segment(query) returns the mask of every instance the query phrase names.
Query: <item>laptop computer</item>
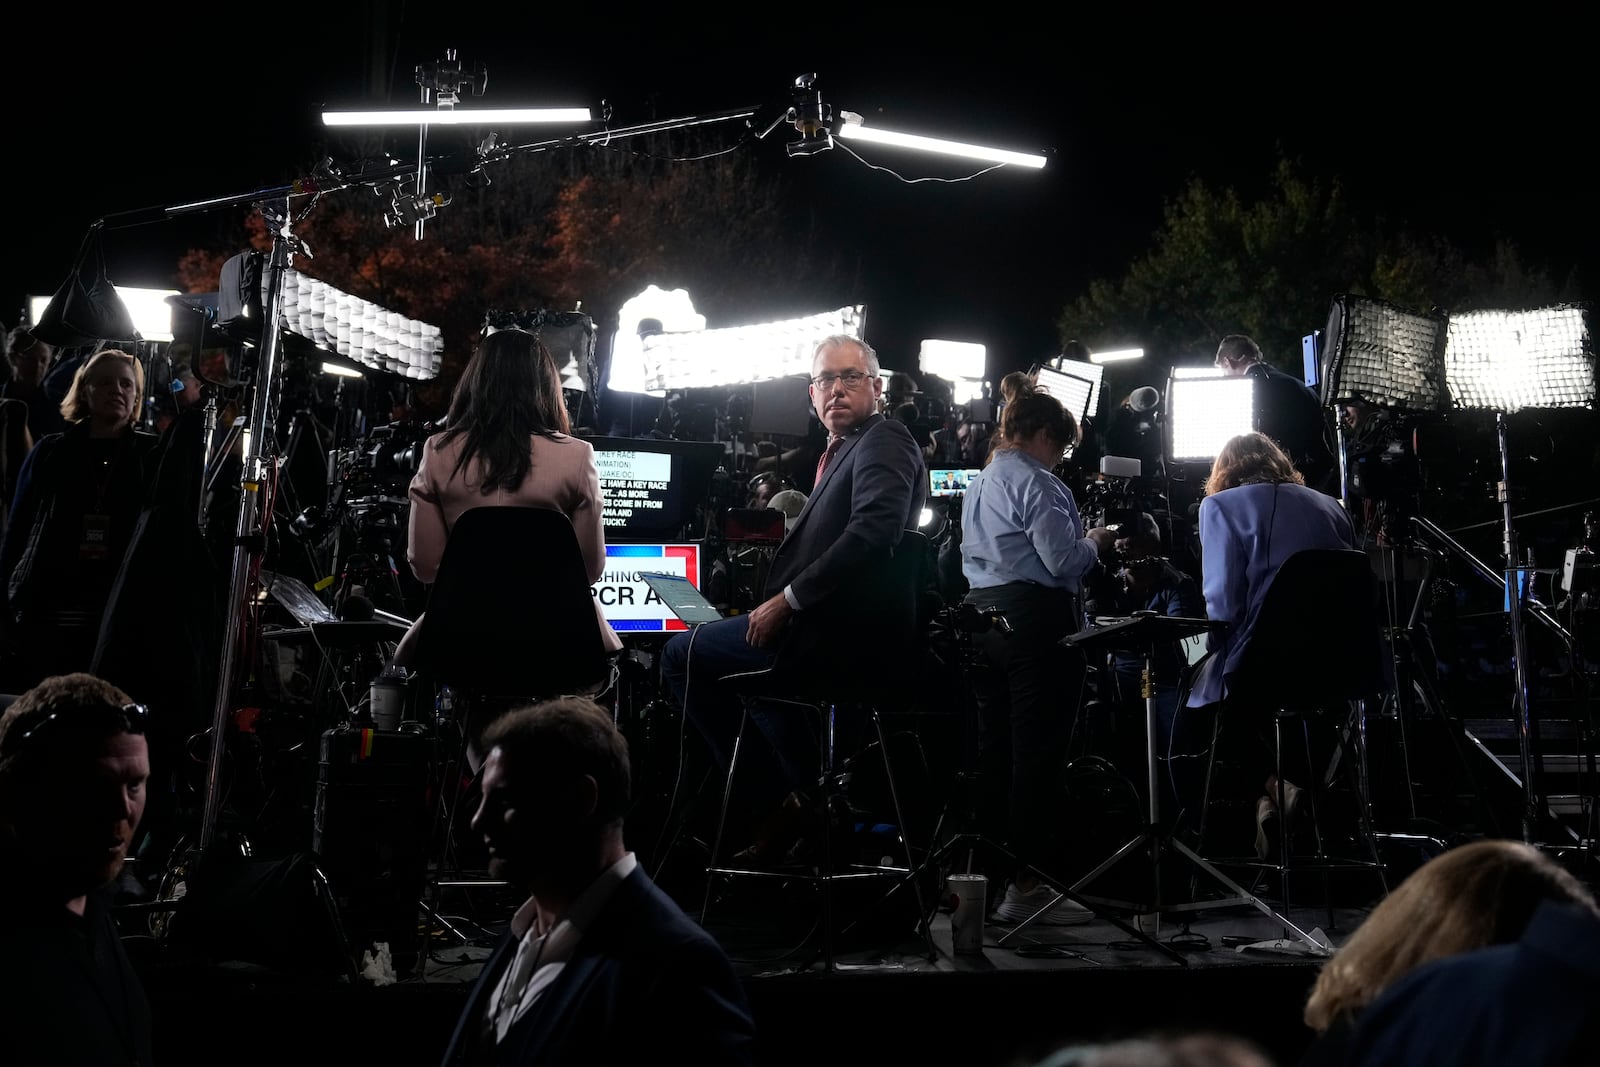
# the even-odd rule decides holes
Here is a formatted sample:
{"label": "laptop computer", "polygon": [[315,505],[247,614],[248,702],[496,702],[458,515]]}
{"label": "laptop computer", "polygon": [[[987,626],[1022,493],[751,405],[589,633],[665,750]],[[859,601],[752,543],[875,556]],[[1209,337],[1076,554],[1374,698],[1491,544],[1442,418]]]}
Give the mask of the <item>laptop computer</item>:
{"label": "laptop computer", "polygon": [[720,620],[724,616],[685,576],[659,572],[640,572],[639,577],[646,582],[675,616],[691,628],[703,623]]}

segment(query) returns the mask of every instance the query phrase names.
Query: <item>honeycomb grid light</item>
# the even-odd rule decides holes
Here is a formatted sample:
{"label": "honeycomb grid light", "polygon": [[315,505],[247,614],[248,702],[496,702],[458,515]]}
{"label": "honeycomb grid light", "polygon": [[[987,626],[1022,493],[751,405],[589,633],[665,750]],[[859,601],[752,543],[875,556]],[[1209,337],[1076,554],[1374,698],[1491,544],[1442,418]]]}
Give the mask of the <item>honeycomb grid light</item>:
{"label": "honeycomb grid light", "polygon": [[1584,306],[1568,304],[1524,311],[1486,310],[1451,315],[1444,360],[1445,376],[1452,399],[1458,408],[1514,413],[1525,408],[1560,408],[1592,406],[1596,393],[1594,354]]}
{"label": "honeycomb grid light", "polygon": [[1341,294],[1334,299],[1325,333],[1326,344],[1321,371],[1323,404],[1356,398],[1384,407],[1426,412],[1442,411],[1449,406],[1444,360],[1447,320],[1441,313],[1419,314],[1394,304],[1370,298]]}

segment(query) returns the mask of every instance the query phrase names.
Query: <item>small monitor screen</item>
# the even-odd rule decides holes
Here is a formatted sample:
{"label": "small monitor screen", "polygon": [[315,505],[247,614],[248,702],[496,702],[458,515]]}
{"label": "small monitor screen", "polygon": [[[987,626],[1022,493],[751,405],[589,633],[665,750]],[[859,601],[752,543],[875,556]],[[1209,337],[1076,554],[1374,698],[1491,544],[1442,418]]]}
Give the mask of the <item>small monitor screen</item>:
{"label": "small monitor screen", "polygon": [[603,518],[608,541],[669,540],[681,537],[685,526],[693,520],[695,508],[707,499],[715,467],[726,459],[726,449],[719,443],[603,437],[588,438],[594,449],[602,492]]}
{"label": "small monitor screen", "polygon": [[977,469],[930,469],[930,495],[937,497],[958,497],[964,494],[972,478],[981,472]]}
{"label": "small monitor screen", "polygon": [[592,593],[613,629],[618,632],[677,632],[688,628],[641,576],[644,572],[680,574],[698,589],[700,581],[700,545],[660,543],[656,544],[607,544],[606,561],[601,578],[592,584]]}

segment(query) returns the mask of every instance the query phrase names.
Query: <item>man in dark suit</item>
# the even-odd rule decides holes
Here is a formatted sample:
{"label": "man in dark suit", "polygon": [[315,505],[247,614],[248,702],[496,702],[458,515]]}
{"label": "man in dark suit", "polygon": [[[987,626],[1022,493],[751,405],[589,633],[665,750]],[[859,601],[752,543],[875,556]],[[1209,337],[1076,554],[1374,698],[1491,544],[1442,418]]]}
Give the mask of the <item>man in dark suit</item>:
{"label": "man in dark suit", "polygon": [[[705,739],[715,761],[726,770],[743,711],[735,692],[724,679],[770,670],[779,657],[798,674],[817,673],[845,684],[852,668],[866,669],[875,663],[868,650],[884,647],[885,639],[915,626],[915,618],[899,611],[910,602],[878,587],[904,531],[916,529],[928,489],[923,457],[906,425],[878,413],[882,383],[877,355],[867,343],[845,336],[823,338],[814,351],[810,395],[816,414],[829,435],[810,495],[768,568],[765,601],[749,613],[706,624],[671,639],[662,651],[661,672],[664,683]],[[773,831],[775,849],[796,825],[806,790],[816,786],[819,765],[814,727],[791,707],[755,706],[751,718],[770,743],[790,793],[780,808],[789,825]]]}
{"label": "man in dark suit", "polygon": [[1222,338],[1213,364],[1230,377],[1247,377],[1256,381],[1256,428],[1283,448],[1303,477],[1307,486],[1329,495],[1338,496],[1337,466],[1332,443],[1331,414],[1324,410],[1316,393],[1299,378],[1269,364],[1254,340],[1244,335],[1234,334]]}
{"label": "man in dark suit", "polygon": [[471,823],[487,845],[491,873],[530,893],[480,973],[446,1050],[445,1065],[577,1065],[645,1062],[744,1065],[754,1062],[754,1026],[743,988],[721,947],[652,882],[623,843],[623,815],[629,803],[631,772],[626,742],[605,710],[588,698],[566,697],[519,709],[495,721],[484,738],[489,750],[480,780],[482,799]]}

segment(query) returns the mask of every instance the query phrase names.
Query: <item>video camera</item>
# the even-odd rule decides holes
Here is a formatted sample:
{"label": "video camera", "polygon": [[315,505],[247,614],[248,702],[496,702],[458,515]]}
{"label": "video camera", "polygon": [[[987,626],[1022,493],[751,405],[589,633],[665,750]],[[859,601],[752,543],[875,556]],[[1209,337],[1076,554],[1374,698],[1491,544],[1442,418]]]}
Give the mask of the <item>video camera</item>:
{"label": "video camera", "polygon": [[424,442],[435,429],[431,424],[396,422],[375,427],[352,447],[336,454],[333,481],[343,489],[343,496],[350,498],[378,495],[405,495],[411,479],[419,468]]}

